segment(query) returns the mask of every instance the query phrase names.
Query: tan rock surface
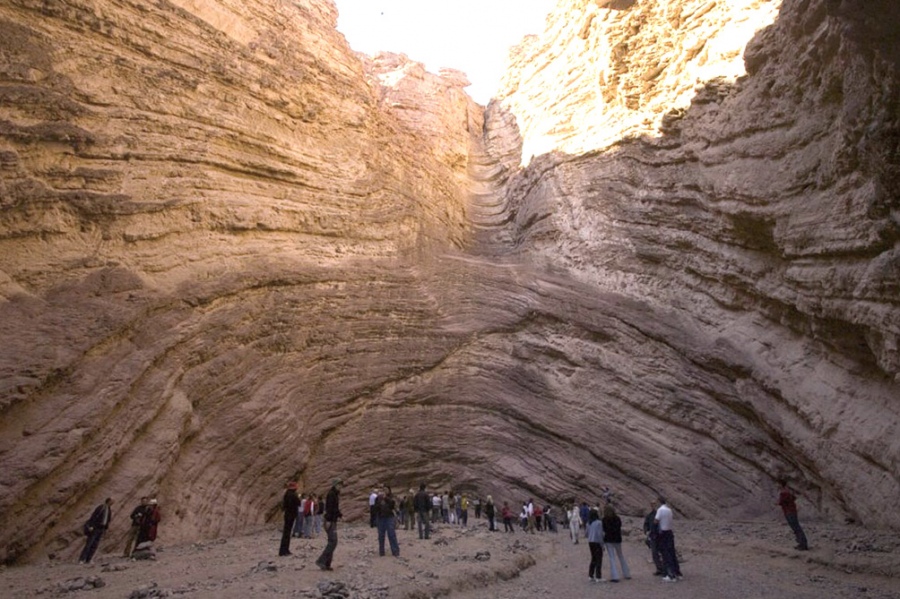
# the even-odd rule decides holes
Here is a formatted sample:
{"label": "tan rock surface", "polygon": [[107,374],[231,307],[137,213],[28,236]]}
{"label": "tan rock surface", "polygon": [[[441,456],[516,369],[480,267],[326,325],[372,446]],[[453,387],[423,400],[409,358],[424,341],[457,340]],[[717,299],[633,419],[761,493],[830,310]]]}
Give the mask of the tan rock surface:
{"label": "tan rock surface", "polygon": [[400,55],[356,56],[334,28],[336,12],[331,2],[273,0],[147,3],[124,0],[11,1],[0,7],[0,556],[7,561],[76,554],[80,521],[106,495],[116,499],[117,517],[106,543],[116,546],[126,530],[123,514],[142,494],[156,493],[166,506],[169,542],[214,538],[252,529],[272,519],[285,479],[317,487],[340,474],[353,495],[382,480],[401,488],[419,482],[559,500],[613,485],[627,512],[662,491],[689,517],[754,517],[770,513],[775,475],[788,474],[827,519],[853,518],[872,526],[900,526],[890,506],[900,491],[900,306],[898,123],[897,8],[884,0],[852,10],[838,0],[715,2],[561,1],[544,32],[513,53],[503,96],[483,110],[463,94],[464,75],[450,71],[435,75]]}

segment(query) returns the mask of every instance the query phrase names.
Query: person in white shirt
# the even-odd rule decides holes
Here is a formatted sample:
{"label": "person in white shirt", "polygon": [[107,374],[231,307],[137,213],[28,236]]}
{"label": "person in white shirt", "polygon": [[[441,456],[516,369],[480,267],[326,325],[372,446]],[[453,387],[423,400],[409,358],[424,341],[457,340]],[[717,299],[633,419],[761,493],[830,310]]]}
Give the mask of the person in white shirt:
{"label": "person in white shirt", "polygon": [[378,488],[373,489],[369,497],[370,524],[371,529],[376,527],[376,513],[375,504],[378,497]]}
{"label": "person in white shirt", "polygon": [[664,497],[660,497],[659,500],[660,505],[656,512],[655,521],[659,527],[658,542],[659,550],[662,556],[666,569],[666,575],[661,579],[665,582],[674,582],[682,578],[682,575],[678,561],[675,546],[673,527],[673,513]]}
{"label": "person in white shirt", "polygon": [[572,540],[574,544],[578,544],[578,539],[580,528],[580,516],[578,507],[573,503],[570,510],[567,511],[567,517],[569,521],[569,527]]}

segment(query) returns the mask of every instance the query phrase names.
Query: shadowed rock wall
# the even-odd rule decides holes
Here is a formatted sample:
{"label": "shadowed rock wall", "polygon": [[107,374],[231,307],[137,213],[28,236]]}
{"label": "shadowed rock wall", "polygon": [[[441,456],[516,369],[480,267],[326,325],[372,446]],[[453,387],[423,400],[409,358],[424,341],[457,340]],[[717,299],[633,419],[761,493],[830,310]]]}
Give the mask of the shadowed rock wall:
{"label": "shadowed rock wall", "polygon": [[[883,508],[900,490],[898,394],[898,55],[891,34],[900,17],[890,3],[803,2],[679,3],[623,2],[561,1],[543,34],[514,51],[502,96],[483,111],[462,92],[465,76],[449,70],[435,76],[401,56],[357,57],[334,29],[336,11],[329,1],[167,2],[13,0],[0,8],[0,402],[0,554],[7,561],[76,550],[79,524],[104,496],[114,497],[119,516],[106,540],[113,551],[126,530],[124,515],[142,494],[157,493],[164,507],[164,542],[230,534],[273,518],[285,479],[322,492],[336,474],[346,480],[345,514],[360,515],[371,484],[458,486],[504,498],[594,499],[601,484],[614,487],[625,510],[639,512],[657,492],[667,493],[686,517],[770,515],[774,477],[787,473],[822,514],[896,528],[900,522]],[[777,18],[758,33],[751,24]]]}

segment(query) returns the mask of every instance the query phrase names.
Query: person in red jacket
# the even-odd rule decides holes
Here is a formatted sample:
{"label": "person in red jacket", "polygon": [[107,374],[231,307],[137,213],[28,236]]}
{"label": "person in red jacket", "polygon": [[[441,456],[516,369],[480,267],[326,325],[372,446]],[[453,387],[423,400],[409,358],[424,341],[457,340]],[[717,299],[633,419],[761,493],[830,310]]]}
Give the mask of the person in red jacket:
{"label": "person in red jacket", "polygon": [[779,483],[781,487],[777,503],[782,509],[786,519],[795,536],[797,544],[794,549],[804,551],[808,550],[808,543],[804,532],[799,522],[796,501],[796,496],[789,487],[785,479],[780,479]]}

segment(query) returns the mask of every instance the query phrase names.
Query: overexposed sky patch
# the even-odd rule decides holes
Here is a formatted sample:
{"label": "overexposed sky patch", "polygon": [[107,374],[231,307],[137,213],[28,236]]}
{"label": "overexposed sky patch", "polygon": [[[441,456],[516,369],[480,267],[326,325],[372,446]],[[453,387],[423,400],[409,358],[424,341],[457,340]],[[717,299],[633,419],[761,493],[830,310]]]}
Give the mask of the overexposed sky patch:
{"label": "overexposed sky patch", "polygon": [[556,4],[556,0],[335,0],[339,13],[338,30],[344,34],[353,49],[370,55],[382,51],[404,53],[411,59],[424,63],[429,71],[436,72],[441,68],[453,68],[465,72],[472,84],[466,91],[479,103],[486,104],[496,91],[509,48],[519,42],[526,34],[543,32],[545,17]]}

